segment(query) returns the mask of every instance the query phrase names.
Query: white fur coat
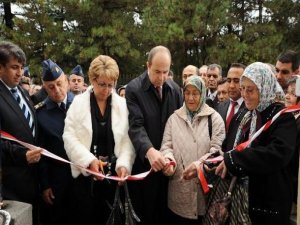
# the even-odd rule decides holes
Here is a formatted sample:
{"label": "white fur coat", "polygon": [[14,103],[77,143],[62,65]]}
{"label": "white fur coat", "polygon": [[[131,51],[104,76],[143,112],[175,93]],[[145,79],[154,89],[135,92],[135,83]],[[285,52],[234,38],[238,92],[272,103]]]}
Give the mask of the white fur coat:
{"label": "white fur coat", "polygon": [[[90,94],[92,91],[92,87],[89,87],[83,94],[76,96],[67,113],[63,137],[65,150],[71,162],[75,163],[87,168],[96,157],[89,151],[92,143],[92,124],[90,106]],[[119,96],[113,91],[111,104],[112,128],[115,144],[114,152],[117,158],[116,166],[116,170],[120,167],[125,167],[130,174],[135,157],[135,151],[128,135],[128,111],[125,99]],[[71,166],[73,178],[77,178],[81,172],[85,176],[89,175],[87,173],[77,167]]]}

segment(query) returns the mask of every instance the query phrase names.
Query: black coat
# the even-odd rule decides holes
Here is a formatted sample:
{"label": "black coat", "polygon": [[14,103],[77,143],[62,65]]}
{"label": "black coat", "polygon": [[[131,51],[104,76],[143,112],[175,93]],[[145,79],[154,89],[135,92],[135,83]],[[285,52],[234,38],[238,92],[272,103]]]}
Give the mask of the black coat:
{"label": "black coat", "polygon": [[[70,195],[72,180],[71,170],[70,165],[44,156],[40,159],[39,167],[40,183],[41,191],[51,188],[55,197],[53,200],[53,205],[49,205],[44,202],[41,205],[41,218],[45,224],[67,224],[67,221],[69,213]],[[66,153],[62,136],[64,128],[64,122],[66,115],[66,111],[69,107],[72,101],[74,96],[72,93],[68,93],[67,98],[66,110],[61,109],[58,104],[52,101],[47,97],[39,107],[37,110],[37,114],[39,129],[38,145],[55,154],[67,160],[69,160]]]}
{"label": "black coat", "polygon": [[[289,171],[289,164],[294,152],[296,141],[296,125],[294,116],[290,113],[286,113],[281,116],[265,131],[253,142],[252,147],[247,148],[240,152],[232,151],[224,154],[224,160],[229,172],[234,175],[240,176],[249,175],[249,203],[250,217],[253,225],[258,224],[265,224],[280,225],[289,224],[289,218],[292,200],[292,175]],[[274,116],[277,112],[283,108],[283,105],[276,103],[270,106],[261,113],[261,119],[263,125]],[[247,139],[247,134],[243,141]],[[245,131],[246,134],[249,132]]]}
{"label": "black coat", "polygon": [[[149,80],[148,73],[146,72],[141,75],[130,82],[126,88],[126,100],[129,111],[129,135],[137,154],[132,171],[133,175],[150,169],[149,161],[145,157],[147,150],[152,147],[159,150],[161,146],[165,125],[170,115],[177,109],[181,107],[183,102],[181,92],[179,86],[171,80],[167,80],[163,86],[162,102],[154,87]],[[167,202],[167,178],[161,173],[152,173],[142,181],[129,183],[129,187],[134,208],[141,221],[141,225],[159,225],[166,224]]]}
{"label": "black coat", "polygon": [[[55,154],[67,160],[68,158],[66,152],[64,148],[64,143],[62,138],[64,127],[64,121],[67,113],[57,106],[59,105],[52,101],[47,97],[44,101],[43,105],[37,109],[37,114],[39,129],[39,133],[38,144],[42,147]],[[40,167],[40,183],[42,191],[46,189],[51,187],[55,192],[62,192],[71,179],[71,172],[70,165],[65,163],[60,162],[46,157],[42,157],[39,167]],[[68,92],[67,101],[67,110],[73,99],[74,95]]]}
{"label": "black coat", "polygon": [[[233,117],[230,123],[228,130],[226,130],[226,136],[222,144],[222,149],[225,153],[226,152],[233,149],[233,147],[238,127],[241,121],[248,110],[247,109],[245,106],[244,102],[243,102],[238,111]],[[230,104],[230,100],[226,100],[226,101],[219,103],[216,110],[221,116],[223,119],[226,126],[226,118],[227,114]]]}
{"label": "black coat", "polygon": [[[26,149],[13,142],[7,141],[2,141],[1,145],[2,149],[2,160],[3,182],[3,195],[4,199],[15,200],[30,203],[32,204],[36,199],[38,194],[37,185],[37,176],[36,165],[27,163],[26,156]],[[35,139],[33,136],[27,121],[17,102],[13,96],[3,83],[0,80],[0,105],[1,129],[20,140],[31,144],[35,144]],[[29,107],[32,113],[35,126],[35,130],[37,127],[37,122],[33,106],[29,100],[29,97],[24,94],[22,88],[18,87]],[[36,137],[37,135],[37,129],[35,131]]]}
{"label": "black coat", "polygon": [[[137,160],[144,161],[147,150],[151,147],[153,147],[158,150],[160,149],[166,122],[169,117],[174,111],[182,106],[183,101],[180,88],[173,80],[167,80],[163,86],[163,99],[161,101],[149,79],[147,72],[134,79],[126,86],[126,100],[129,112],[129,135],[137,153]],[[144,171],[149,169],[149,165],[145,166],[147,167],[141,168],[140,172],[144,170]]]}

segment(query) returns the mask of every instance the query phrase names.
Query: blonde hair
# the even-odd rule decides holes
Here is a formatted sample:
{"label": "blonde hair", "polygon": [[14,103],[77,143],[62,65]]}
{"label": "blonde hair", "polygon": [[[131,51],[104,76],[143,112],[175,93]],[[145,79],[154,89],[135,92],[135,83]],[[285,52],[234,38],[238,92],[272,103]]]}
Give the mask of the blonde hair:
{"label": "blonde hair", "polygon": [[117,81],[117,80],[119,76],[119,68],[115,60],[108,56],[104,55],[99,55],[91,62],[88,73],[90,82],[100,77],[105,77],[114,81],[114,82]]}

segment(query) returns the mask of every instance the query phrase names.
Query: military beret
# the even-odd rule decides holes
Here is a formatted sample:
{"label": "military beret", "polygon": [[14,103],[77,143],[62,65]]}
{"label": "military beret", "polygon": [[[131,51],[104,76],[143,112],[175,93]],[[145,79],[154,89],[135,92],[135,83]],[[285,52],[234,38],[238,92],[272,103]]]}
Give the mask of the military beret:
{"label": "military beret", "polygon": [[29,67],[24,67],[24,76],[26,77],[30,77],[30,74]]}
{"label": "military beret", "polygon": [[57,79],[63,72],[61,68],[55,63],[50,59],[46,59],[48,60],[44,60],[42,64],[43,64],[43,66],[42,77],[43,81],[53,81]]}
{"label": "military beret", "polygon": [[83,71],[81,66],[79,65],[77,65],[77,66],[73,68],[70,74],[73,75],[71,74],[75,74],[75,75],[84,77]]}

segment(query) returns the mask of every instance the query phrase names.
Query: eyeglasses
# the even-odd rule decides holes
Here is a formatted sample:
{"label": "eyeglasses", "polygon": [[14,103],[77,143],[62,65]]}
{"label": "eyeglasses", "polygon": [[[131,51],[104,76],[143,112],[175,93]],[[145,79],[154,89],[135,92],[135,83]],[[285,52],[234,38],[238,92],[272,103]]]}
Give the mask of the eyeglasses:
{"label": "eyeglasses", "polygon": [[258,88],[254,87],[248,88],[244,87],[240,87],[240,92],[242,93],[243,92],[249,95],[253,95],[255,91],[258,91]]}
{"label": "eyeglasses", "polygon": [[199,97],[200,95],[200,93],[196,93],[184,92],[184,94],[185,98],[189,98],[187,97],[192,96],[193,99],[195,99]]}
{"label": "eyeglasses", "polygon": [[295,93],[296,92],[286,92],[286,95],[289,95],[293,97],[297,97]]}
{"label": "eyeglasses", "polygon": [[114,88],[114,85],[112,84],[107,84],[103,82],[97,83],[97,85],[102,89],[107,89],[105,88],[112,89]]}

